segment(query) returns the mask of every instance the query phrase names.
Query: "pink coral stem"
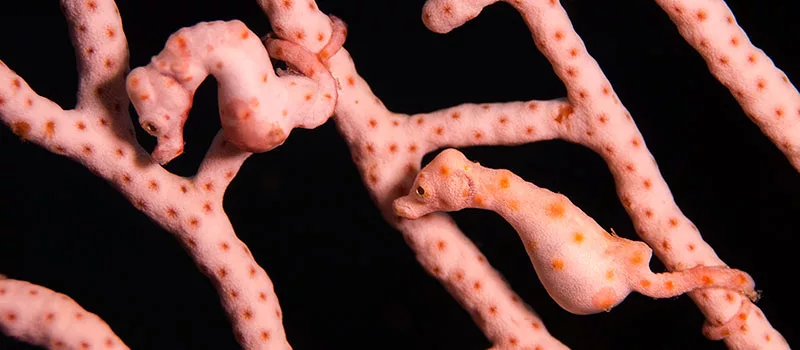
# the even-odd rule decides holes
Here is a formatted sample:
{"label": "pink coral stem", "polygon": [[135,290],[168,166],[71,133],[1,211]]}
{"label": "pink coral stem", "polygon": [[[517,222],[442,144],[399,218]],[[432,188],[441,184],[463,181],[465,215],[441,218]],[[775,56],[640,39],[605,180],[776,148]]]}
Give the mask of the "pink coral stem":
{"label": "pink coral stem", "polygon": [[6,334],[31,344],[51,349],[88,349],[92,348],[113,349],[129,349],[102,319],[96,315],[87,311],[72,299],[65,295],[37,285],[22,281],[7,279],[0,274],[0,329]]}
{"label": "pink coral stem", "polygon": [[687,42],[705,59],[710,71],[732,94],[742,107],[745,113],[785,155],[796,169],[800,171],[800,94],[787,77],[762,50],[753,45],[744,31],[738,24],[725,2],[721,0],[704,1],[690,0],[655,0],[669,16]]}
{"label": "pink coral stem", "polygon": [[[618,193],[638,232],[670,270],[684,270],[698,265],[724,266],[711,247],[704,241],[695,227],[676,205],[668,188],[630,115],[621,103],[595,60],[590,56],[562,6],[556,1],[539,1],[517,0],[508,2],[519,11],[530,29],[537,47],[551,63],[555,72],[565,85],[574,111],[557,120],[560,131],[565,139],[586,145],[605,158],[616,181]],[[429,0],[424,7],[423,19],[430,29],[439,32],[447,32],[475,17],[486,6],[497,0],[465,0],[455,3],[443,0]],[[781,348],[789,348],[784,339],[764,317],[749,319],[749,331],[732,331],[724,340],[730,348],[750,348],[754,346]],[[738,295],[712,290],[689,293],[712,324],[728,323],[740,308],[741,302]]]}

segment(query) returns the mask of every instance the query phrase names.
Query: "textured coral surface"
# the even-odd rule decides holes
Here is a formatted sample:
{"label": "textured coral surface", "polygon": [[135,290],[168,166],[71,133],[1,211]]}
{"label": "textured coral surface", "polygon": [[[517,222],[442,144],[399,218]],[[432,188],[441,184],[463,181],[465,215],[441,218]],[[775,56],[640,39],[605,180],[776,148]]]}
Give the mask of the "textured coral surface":
{"label": "textured coral surface", "polygon": [[[401,235],[383,220],[365,190],[346,145],[331,121],[314,131],[296,130],[281,148],[249,158],[229,188],[223,204],[238,235],[273,280],[289,342],[296,349],[343,348],[484,349],[490,345],[456,301],[420,267]],[[757,304],[792,345],[796,342],[797,293],[789,287],[798,264],[793,255],[798,245],[796,215],[800,193],[800,177],[778,148],[749,120],[729,92],[719,84],[655,2],[581,2],[562,1],[578,32],[633,116],[679,206],[725,262],[752,275],[764,296]],[[0,180],[4,187],[0,201],[0,272],[69,295],[88,311],[100,315],[130,348],[237,348],[237,343],[215,290],[174,238],[130,205],[117,191],[78,164],[21,141],[7,128],[0,128]],[[423,1],[319,1],[318,7],[347,21],[350,32],[345,46],[377,96],[394,112],[420,113],[462,104],[564,97],[565,89],[535,46],[519,14],[506,4],[494,5],[464,27],[444,36],[427,31],[420,20]],[[455,214],[456,221],[525,302],[533,307],[556,338],[574,349],[617,348],[724,348],[723,343],[706,340],[700,331],[704,317],[687,297],[655,301],[634,293],[609,313],[578,317],[561,310],[542,287],[516,234],[497,214],[473,210]],[[605,228],[637,241],[605,163],[588,149],[557,140],[513,147],[478,147],[463,149],[470,158],[492,168],[507,168],[545,188],[564,194]],[[0,15],[0,57],[39,93],[67,108],[75,103],[76,70],[63,17],[54,1],[40,1],[6,3]],[[179,0],[166,4],[149,1],[118,1],[131,51],[131,67],[143,66],[162,49],[169,34],[201,21],[240,19],[259,36],[270,28],[256,1],[240,0],[213,4]],[[760,1],[728,0],[738,23],[790,78],[800,79],[794,40],[800,33],[786,0]],[[208,81],[199,87],[185,132],[186,152],[166,167],[179,175],[193,175],[220,125],[215,86]],[[156,141],[138,128],[138,140],[151,152]],[[24,345],[2,336],[0,349],[28,349]],[[650,267],[664,271],[656,258]]]}

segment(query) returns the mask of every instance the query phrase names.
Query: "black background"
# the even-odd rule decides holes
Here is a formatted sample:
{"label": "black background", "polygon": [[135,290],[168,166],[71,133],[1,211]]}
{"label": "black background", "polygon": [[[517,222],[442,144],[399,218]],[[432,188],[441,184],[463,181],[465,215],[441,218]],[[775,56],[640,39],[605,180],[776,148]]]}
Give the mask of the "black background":
{"label": "black background", "polygon": [[[370,201],[344,143],[330,121],[316,130],[296,130],[282,148],[250,158],[225,195],[225,207],[238,234],[273,279],[283,310],[289,340],[296,349],[485,349],[490,344],[448,293],[418,265],[400,235],[384,222]],[[727,264],[751,272],[764,294],[759,304],[775,327],[797,345],[798,292],[790,287],[796,282],[800,177],[774,145],[748,120],[730,94],[709,74],[700,56],[687,45],[654,1],[563,1],[574,25],[633,116],[682,210]],[[139,213],[110,186],[74,162],[20,141],[4,126],[0,132],[0,272],[68,294],[89,310],[102,316],[130,347],[137,349],[238,349],[215,291],[170,234]],[[474,21],[446,36],[426,31],[419,17],[424,0],[318,0],[321,10],[343,17],[350,29],[346,45],[360,72],[391,111],[408,113],[423,112],[463,103],[557,98],[565,95],[564,88],[535,47],[519,15],[508,4],[493,5]],[[723,349],[723,343],[707,341],[700,333],[703,317],[687,297],[656,301],[634,294],[610,313],[579,317],[561,310],[545,294],[514,231],[495,214],[472,210],[456,213],[457,221],[520,295],[540,313],[552,334],[574,349]],[[515,147],[477,147],[464,150],[469,157],[491,167],[511,169],[530,181],[565,194],[601,224],[628,238],[636,237],[614,191],[614,185],[602,159],[585,148],[558,140]],[[39,93],[70,109],[74,105],[77,76],[74,57],[57,1],[4,1],[0,7],[0,57]],[[254,0],[202,1],[118,1],[131,51],[131,67],[145,65],[174,31],[201,21],[240,19],[261,36],[269,31],[269,24]],[[800,77],[800,53],[795,47],[800,31],[790,0],[728,0],[729,5],[747,34],[793,79]],[[187,128],[187,152],[167,167],[184,176],[193,174],[218,127],[215,83],[209,79],[200,89]],[[25,345],[0,335],[0,349],[29,349]],[[140,141],[151,150],[154,140],[139,130]],[[653,269],[664,269],[656,260]]]}

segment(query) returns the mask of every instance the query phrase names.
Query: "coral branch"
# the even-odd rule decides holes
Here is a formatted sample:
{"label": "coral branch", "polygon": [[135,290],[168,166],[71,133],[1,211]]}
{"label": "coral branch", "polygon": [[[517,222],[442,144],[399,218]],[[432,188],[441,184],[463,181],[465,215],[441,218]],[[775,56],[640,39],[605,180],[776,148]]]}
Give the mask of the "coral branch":
{"label": "coral branch", "polygon": [[546,331],[540,319],[523,304],[475,246],[457,227],[449,216],[442,214],[415,221],[397,220],[391,205],[395,198],[406,193],[421,164],[424,151],[421,147],[425,144],[427,139],[414,138],[414,133],[408,131],[428,122],[424,116],[411,117],[389,112],[371,92],[368,85],[358,74],[348,53],[344,49],[330,60],[331,72],[343,83],[335,115],[338,129],[348,144],[367,188],[386,219],[401,232],[423,267],[443,284],[465,309],[469,310],[489,340],[503,348],[517,345],[524,347],[566,348]]}
{"label": "coral branch", "polygon": [[492,267],[480,251],[459,229],[449,216],[441,214],[434,214],[416,221],[404,220],[394,225],[402,232],[407,242],[414,251],[418,260],[425,269],[440,281],[459,303],[469,312],[473,319],[492,343],[504,349],[518,347],[522,348],[539,346],[545,349],[568,349],[550,334],[549,334],[542,321],[507,285],[500,274]]}
{"label": "coral branch", "polygon": [[318,53],[329,43],[337,42],[332,23],[330,17],[320,11],[314,0],[303,1],[295,0],[257,0],[259,4],[268,17],[273,30],[277,37],[302,45],[309,51]]}
{"label": "coral branch", "polygon": [[679,272],[656,274],[647,267],[653,252],[646,244],[625,239],[607,232],[563,195],[554,193],[525,181],[509,171],[489,169],[469,161],[460,152],[449,148],[438,155],[416,177],[411,193],[394,201],[395,211],[402,217],[417,219],[434,212],[457,211],[467,208],[487,209],[498,213],[515,228],[522,240],[539,278],[552,298],[564,309],[576,314],[590,314],[609,310],[622,302],[632,290],[656,298],[672,297],[703,287],[726,288],[755,297],[754,282],[743,272],[726,268],[700,266]]}
{"label": "coral branch", "polygon": [[[259,0],[275,32],[261,41],[241,21],[209,22],[178,30],[148,66],[133,70],[128,81],[128,48],[116,4],[111,0],[61,0],[77,55],[79,74],[78,104],[68,111],[33,91],[23,79],[0,61],[0,118],[19,138],[75,160],[115,186],[134,206],[174,235],[213,284],[233,325],[236,339],[244,349],[290,349],[272,282],[234,231],[223,207],[224,192],[252,152],[265,152],[282,145],[294,128],[314,128],[326,122],[332,113],[368,191],[387,222],[400,231],[425,271],[437,278],[470,315],[492,344],[492,349],[562,349],[566,346],[546,331],[541,319],[515,294],[482,253],[445,212],[470,207],[497,211],[517,229],[534,267],[548,293],[565,309],[578,315],[611,310],[634,291],[657,299],[689,293],[706,317],[703,334],[737,349],[787,349],[788,344],[753,303],[758,296],[750,275],[726,266],[677,206],[639,130],[576,32],[563,8],[553,0],[427,0],[422,20],[432,31],[449,32],[477,16],[488,5],[504,1],[518,9],[541,49],[568,90],[566,100],[465,104],[438,111],[408,115],[388,111],[355,69],[353,60],[343,48],[348,29],[340,19],[321,13],[314,0]],[[713,74],[731,91],[747,113],[800,171],[800,133],[794,113],[800,104],[797,91],[765,54],[751,44],[722,1],[657,0],[692,46],[705,58]],[[425,154],[441,148],[480,145],[512,145],[558,138],[586,146],[603,157],[615,179],[620,199],[646,245],[610,234],[566,198],[526,182],[511,173],[480,167],[453,150],[443,152],[417,176]],[[0,329],[22,340],[55,348],[124,347],[107,325],[61,294],[0,275]],[[219,81],[220,129],[194,177],[179,177],[160,167],[184,152],[184,127],[198,86],[211,74]],[[132,98],[143,128],[158,140],[151,157],[135,140],[126,97]],[[655,273],[647,266],[654,251],[671,272]],[[288,69],[275,73],[269,57],[286,62]]]}
{"label": "coral branch", "polygon": [[[227,188],[244,162],[251,154],[243,151],[229,143],[226,139],[222,131],[220,131],[213,140],[211,145],[199,167],[197,174],[193,177],[195,182],[200,183],[212,184],[221,188]],[[221,203],[224,194],[221,190],[217,195],[217,200]]]}
{"label": "coral branch", "polygon": [[96,315],[85,310],[77,303],[66,295],[27,282],[9,279],[0,274],[0,329],[3,333],[34,345],[40,346],[50,349],[88,349],[92,348],[115,349],[129,349],[102,319]]}
{"label": "coral branch", "polygon": [[[553,66],[555,72],[565,85],[575,113],[566,115],[559,121],[571,135],[567,139],[586,145],[603,156],[616,180],[618,193],[639,234],[670,270],[686,270],[698,265],[713,266],[725,266],[713,250],[701,237],[695,226],[683,215],[675,203],[669,190],[630,115],[622,105],[596,62],[588,53],[580,38],[574,30],[567,14],[557,1],[544,2],[519,0],[507,1],[519,11],[531,31],[536,45]],[[423,19],[430,30],[443,33],[450,31],[478,15],[483,7],[493,4],[497,0],[466,0],[455,2],[440,0],[429,0],[424,6]],[[689,293],[712,324],[727,323],[738,311],[742,302],[739,297],[717,288],[706,291]],[[756,346],[788,348],[782,336],[770,326],[765,317],[749,319],[750,328],[757,328],[761,332],[732,331],[724,340],[730,348],[749,348]]]}
{"label": "coral branch", "polygon": [[685,0],[657,0],[658,5],[665,11],[676,25],[681,35],[705,59],[710,71],[733,95],[742,107],[747,116],[760,127],[762,131],[786,156],[794,167],[800,172],[800,122],[797,117],[800,113],[800,94],[787,77],[762,50],[753,45],[744,31],[737,23],[730,9],[722,0],[707,1]]}
{"label": "coral branch", "polygon": [[407,128],[413,139],[419,142],[423,154],[446,146],[453,147],[460,147],[476,145],[515,145],[557,138],[566,133],[561,131],[563,125],[562,121],[572,115],[573,109],[567,100],[559,100],[475,104],[464,104],[429,113],[422,113],[411,116]]}
{"label": "coral branch", "polygon": [[391,208],[392,200],[406,191],[421,163],[424,152],[425,139],[416,139],[414,133],[409,131],[424,118],[397,115],[387,111],[356,72],[353,62],[346,50],[342,49],[329,60],[328,64],[334,76],[340,81],[341,87],[335,115],[337,126],[347,143],[364,181],[374,200],[386,219],[401,231],[423,267],[443,284],[464,308],[468,310],[489,339],[498,346],[544,346],[548,348],[566,348],[548,333],[539,318],[510,289],[502,278],[488,263],[482,253],[470,242],[447,215],[436,215],[419,221],[397,220]]}
{"label": "coral branch", "polygon": [[[79,96],[78,109],[64,111],[54,103],[34,93],[22,79],[4,65],[0,66],[0,119],[22,138],[57,153],[65,155],[79,162],[115,186],[133,205],[160,225],[174,234],[187,250],[203,272],[211,279],[218,291],[224,307],[234,324],[234,333],[243,348],[289,348],[283,328],[281,310],[268,275],[257,265],[246,245],[237,238],[223,209],[223,195],[227,186],[250,154],[242,151],[218,135],[201,166],[200,173],[194,178],[183,178],[163,170],[134,140],[126,108],[93,108],[94,98],[89,94]],[[104,68],[113,69],[113,67],[126,67],[127,61],[115,61],[110,68],[103,61],[86,60],[82,71],[82,89],[104,84],[98,81]],[[75,10],[78,2],[91,14],[102,9],[115,9],[113,1],[67,2],[68,15],[81,12]],[[120,70],[111,75],[119,82],[117,89],[104,89],[109,101],[126,101]],[[112,42],[107,49],[96,43],[96,52],[114,52],[121,30],[108,38]],[[241,58],[238,56],[218,57],[219,62],[232,66]],[[266,63],[269,57],[254,34],[252,46],[261,51]],[[175,105],[163,101],[161,105],[151,104],[153,109],[164,110]],[[79,23],[76,32],[83,33]],[[176,96],[166,96],[165,101]]]}
{"label": "coral branch", "polygon": [[[356,71],[353,60],[344,48],[330,58],[328,66],[341,85],[334,117],[338,128],[348,145],[366,186],[385,218],[401,232],[423,267],[440,281],[445,287],[472,316],[489,340],[498,346],[543,346],[547,348],[566,348],[549,334],[538,317],[515,294],[474,245],[457,227],[450,217],[443,215],[432,215],[424,220],[410,221],[397,219],[391,207],[392,199],[405,193],[421,163],[427,149],[432,147],[427,138],[413,131],[414,127],[425,123],[425,117],[395,114],[387,110]],[[269,17],[277,36],[304,45],[308,50],[326,52],[323,44],[305,39],[305,35],[290,35],[296,33],[320,32],[322,38],[327,31],[328,20],[321,16],[312,1],[308,7],[298,5],[293,1],[258,1]],[[303,27],[286,27],[289,23]]]}
{"label": "coral branch", "polygon": [[15,87],[14,81],[20,81],[17,98],[6,101],[0,110],[0,117],[19,135],[27,140],[74,159],[116,186],[136,207],[172,233],[182,242],[203,271],[216,285],[228,315],[235,321],[235,329],[242,345],[252,349],[266,342],[286,347],[280,312],[270,280],[256,263],[243,243],[239,241],[222,209],[222,198],[225,188],[248,155],[218,137],[204,162],[197,177],[188,179],[171,174],[153,162],[140,146],[128,144],[110,136],[101,122],[93,122],[78,111],[61,111],[51,102],[34,94],[22,80],[6,69],[0,71],[2,85]]}
{"label": "coral branch", "polygon": [[127,112],[128,102],[124,94],[124,77],[129,71],[127,42],[116,3],[112,0],[75,1],[61,0],[61,7],[68,22],[77,60],[79,76],[78,103],[76,109],[86,113],[113,113],[120,116],[112,121],[115,126],[124,130],[126,134],[134,132],[130,121],[122,112]]}
{"label": "coral branch", "polygon": [[77,107],[73,110],[65,111],[51,101],[36,94],[23,80],[0,61],[0,118],[22,139],[36,143],[55,153],[64,154],[84,164],[95,172],[113,169],[114,155],[95,151],[99,149],[113,150],[120,141],[133,142],[133,130],[128,113],[128,101],[124,93],[123,79],[128,67],[127,45],[115,3],[111,0],[103,0],[84,2],[62,0],[62,7],[67,18],[74,43],[80,72],[80,81]]}

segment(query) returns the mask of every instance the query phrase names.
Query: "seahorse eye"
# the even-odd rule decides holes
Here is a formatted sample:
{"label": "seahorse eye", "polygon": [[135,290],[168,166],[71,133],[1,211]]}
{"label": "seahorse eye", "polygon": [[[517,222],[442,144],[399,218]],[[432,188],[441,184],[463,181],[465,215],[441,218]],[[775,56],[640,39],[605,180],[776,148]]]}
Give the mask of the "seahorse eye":
{"label": "seahorse eye", "polygon": [[147,132],[151,134],[155,134],[158,130],[156,126],[149,122],[145,122],[143,125],[143,127]]}
{"label": "seahorse eye", "polygon": [[418,186],[416,190],[416,193],[421,196],[423,196],[425,194],[425,190],[420,186]]}

